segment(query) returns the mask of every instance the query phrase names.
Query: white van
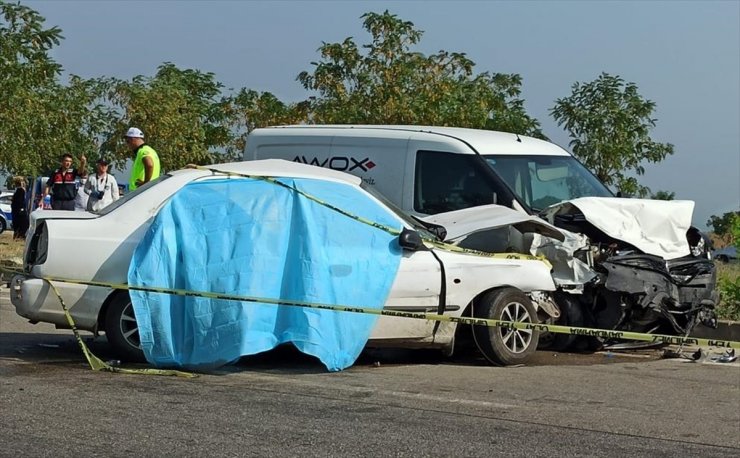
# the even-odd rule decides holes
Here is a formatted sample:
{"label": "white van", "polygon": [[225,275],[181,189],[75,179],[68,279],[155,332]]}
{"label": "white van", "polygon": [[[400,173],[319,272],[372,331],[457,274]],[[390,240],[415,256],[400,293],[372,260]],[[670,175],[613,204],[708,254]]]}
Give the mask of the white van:
{"label": "white van", "polygon": [[555,203],[582,197],[609,197],[613,194],[587,169],[565,150],[554,144],[534,138],[501,132],[448,127],[400,126],[306,125],[256,129],[249,135],[244,160],[278,158],[340,170],[359,176],[403,209],[411,213],[427,215],[494,203],[533,214]]}
{"label": "white van", "polygon": [[[561,294],[557,301],[558,324],[651,332],[688,334],[697,322],[715,323],[713,308],[717,301],[716,274],[701,233],[691,225],[694,202],[618,198],[570,153],[550,142],[511,133],[448,127],[364,125],[300,125],[256,129],[248,136],[244,160],[277,158],[334,169],[357,175],[403,209],[447,230],[438,232],[445,241],[481,251],[515,251],[546,256],[554,266],[553,276]],[[533,234],[525,236],[499,223],[518,219],[500,206],[542,217],[561,230],[566,241],[556,241]],[[562,348],[575,342],[573,336],[558,336]]]}

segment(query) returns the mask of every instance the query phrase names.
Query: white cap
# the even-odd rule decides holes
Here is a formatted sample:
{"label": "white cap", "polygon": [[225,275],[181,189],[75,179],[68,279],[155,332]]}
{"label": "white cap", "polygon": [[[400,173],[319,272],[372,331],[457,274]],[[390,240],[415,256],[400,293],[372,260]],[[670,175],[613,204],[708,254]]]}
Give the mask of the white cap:
{"label": "white cap", "polygon": [[144,136],[143,132],[139,129],[135,127],[130,127],[132,128],[129,128],[125,136],[127,137],[134,138],[144,138]]}

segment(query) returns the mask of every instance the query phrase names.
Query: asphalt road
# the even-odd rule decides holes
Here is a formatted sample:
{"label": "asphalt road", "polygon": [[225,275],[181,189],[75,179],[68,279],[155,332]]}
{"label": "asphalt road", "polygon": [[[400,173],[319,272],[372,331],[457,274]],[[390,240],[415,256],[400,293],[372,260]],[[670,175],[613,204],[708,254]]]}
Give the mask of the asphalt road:
{"label": "asphalt road", "polygon": [[[540,352],[532,366],[509,368],[489,367],[476,357],[447,359],[430,352],[366,352],[354,367],[339,373],[327,373],[319,363],[288,348],[241,360],[238,364],[193,379],[91,372],[69,331],[58,331],[47,325],[30,325],[15,315],[5,290],[0,292],[0,456],[120,456],[124,455],[312,456],[719,456],[740,456],[740,365],[656,359],[657,353],[569,355]],[[91,350],[103,359],[111,358],[104,337],[90,341]]]}

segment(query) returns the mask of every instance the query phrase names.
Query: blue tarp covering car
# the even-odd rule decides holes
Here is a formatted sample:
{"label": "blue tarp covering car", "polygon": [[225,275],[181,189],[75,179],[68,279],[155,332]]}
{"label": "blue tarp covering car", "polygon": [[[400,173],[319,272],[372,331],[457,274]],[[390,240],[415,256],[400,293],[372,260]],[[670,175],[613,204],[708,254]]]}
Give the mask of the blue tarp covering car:
{"label": "blue tarp covering car", "polygon": [[[401,230],[401,224],[395,216],[356,188],[343,183],[308,179],[280,179],[283,187],[262,179],[228,178],[190,183],[179,191],[162,207],[134,254],[129,270],[128,282],[135,285],[165,285],[184,290],[218,292],[245,296],[306,302],[382,308],[396,275],[401,254],[396,236],[341,214],[300,194],[297,189],[363,218]],[[201,370],[233,362],[242,356],[259,353],[289,342],[305,353],[315,356],[330,370],[340,370],[352,365],[364,346],[378,316],[304,308],[130,291],[138,323],[142,348],[148,361],[157,366],[170,366]]]}

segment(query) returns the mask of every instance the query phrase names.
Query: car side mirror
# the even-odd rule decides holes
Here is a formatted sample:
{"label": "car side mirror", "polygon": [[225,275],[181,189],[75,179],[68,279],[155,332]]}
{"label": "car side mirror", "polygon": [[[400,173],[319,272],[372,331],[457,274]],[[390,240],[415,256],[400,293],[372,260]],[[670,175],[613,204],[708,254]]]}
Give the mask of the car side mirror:
{"label": "car side mirror", "polygon": [[403,249],[411,251],[423,251],[428,249],[424,244],[422,239],[418,232],[407,228],[404,228],[399,236],[399,244]]}

